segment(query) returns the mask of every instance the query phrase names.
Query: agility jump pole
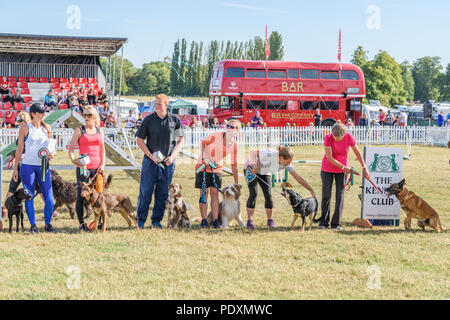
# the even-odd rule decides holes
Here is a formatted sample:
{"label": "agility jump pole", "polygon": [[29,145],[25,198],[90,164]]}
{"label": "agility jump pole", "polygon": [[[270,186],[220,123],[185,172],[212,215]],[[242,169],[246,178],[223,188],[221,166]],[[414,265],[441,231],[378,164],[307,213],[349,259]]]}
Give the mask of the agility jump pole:
{"label": "agility jump pole", "polygon": [[[198,159],[198,155],[195,154],[185,150],[181,150],[180,153],[181,154],[189,158],[196,160]],[[231,175],[232,175],[232,170],[230,168],[224,167],[223,166],[223,171]],[[238,173],[239,176],[245,176],[241,173]]]}

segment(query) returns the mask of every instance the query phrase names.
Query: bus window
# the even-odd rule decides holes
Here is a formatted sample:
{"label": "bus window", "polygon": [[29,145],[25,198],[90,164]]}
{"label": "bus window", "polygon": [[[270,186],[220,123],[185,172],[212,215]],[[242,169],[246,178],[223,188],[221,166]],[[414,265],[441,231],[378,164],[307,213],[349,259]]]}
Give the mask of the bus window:
{"label": "bus window", "polygon": [[337,71],[321,71],[320,76],[321,79],[333,80],[337,80],[339,79],[339,75]]}
{"label": "bus window", "polygon": [[219,69],[218,72],[217,78],[221,79],[222,77],[223,79],[223,69]]}
{"label": "bus window", "polygon": [[361,111],[361,99],[352,99],[350,102],[350,110],[355,111]]}
{"label": "bus window", "polygon": [[286,71],[284,70],[268,70],[268,78],[286,78]]}
{"label": "bus window", "polygon": [[287,105],[286,102],[287,101],[268,101],[267,104],[267,109],[272,110],[286,110]]}
{"label": "bus window", "polygon": [[342,70],[341,73],[341,79],[346,80],[359,80],[358,74],[354,71],[350,70]]}
{"label": "bus window", "polygon": [[219,97],[215,97],[215,108],[224,109],[234,109],[234,97],[223,96]]}
{"label": "bus window", "polygon": [[302,110],[314,110],[318,108],[319,106],[319,102],[317,101],[303,101],[301,102]]}
{"label": "bus window", "polygon": [[288,69],[288,78],[293,79],[298,79],[299,73],[298,74],[298,69]]}
{"label": "bus window", "polygon": [[339,110],[339,101],[321,101],[321,105],[320,109],[323,110]]}
{"label": "bus window", "polygon": [[319,71],[317,70],[302,69],[300,72],[300,77],[303,79],[318,79],[319,77]]}
{"label": "bus window", "polygon": [[250,78],[264,78],[266,77],[266,73],[264,69],[248,69],[247,72],[247,77]]}
{"label": "bus window", "polygon": [[242,110],[243,108],[243,100],[242,99],[238,99],[238,107],[237,105],[238,110]]}
{"label": "bus window", "polygon": [[288,101],[287,104],[287,110],[292,111],[298,111],[300,109],[299,106],[299,101]]}
{"label": "bus window", "polygon": [[246,108],[249,109],[266,109],[266,101],[264,100],[248,100],[247,103]]}
{"label": "bus window", "polygon": [[244,68],[228,68],[225,73],[225,77],[240,77],[240,78],[244,77]]}

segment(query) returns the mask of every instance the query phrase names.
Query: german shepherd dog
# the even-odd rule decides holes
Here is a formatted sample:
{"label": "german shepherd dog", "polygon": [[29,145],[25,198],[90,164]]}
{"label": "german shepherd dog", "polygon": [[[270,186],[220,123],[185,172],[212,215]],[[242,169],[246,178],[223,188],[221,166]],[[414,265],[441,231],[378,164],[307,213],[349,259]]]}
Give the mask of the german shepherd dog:
{"label": "german shepherd dog", "polygon": [[131,221],[133,221],[138,232],[139,231],[136,214],[133,211],[133,207],[131,201],[128,196],[120,194],[102,193],[97,193],[96,188],[95,181],[89,184],[84,182],[82,184],[81,196],[85,198],[89,202],[93,209],[95,216],[95,231],[97,231],[100,217],[102,220],[102,232],[105,232],[106,228],[106,218],[111,216],[112,211],[117,208],[130,227],[131,227]]}
{"label": "german shepherd dog", "polygon": [[312,230],[311,229],[313,222],[318,210],[318,203],[317,199],[312,197],[308,198],[303,198],[298,194],[292,190],[286,189],[292,187],[292,185],[288,183],[282,183],[281,186],[283,191],[282,192],[283,196],[287,199],[289,203],[292,207],[294,212],[294,216],[293,220],[291,224],[292,229],[298,217],[302,217],[302,223],[301,232],[304,232],[305,227],[306,223],[306,217],[309,216],[310,223],[308,230]]}
{"label": "german shepherd dog", "polygon": [[404,222],[405,229],[408,230],[411,228],[411,219],[413,218],[418,219],[418,226],[425,230],[425,225],[434,228],[438,232],[444,229],[441,224],[438,214],[428,203],[413,192],[404,187],[406,183],[404,178],[399,183],[395,183],[386,189],[386,192],[390,195],[395,195],[400,202],[401,208],[406,212],[407,216]]}
{"label": "german shepherd dog", "polygon": [[5,202],[5,205],[8,211],[9,227],[9,233],[13,232],[12,231],[13,223],[13,216],[16,216],[16,232],[19,232],[19,221],[23,232],[24,228],[23,221],[24,216],[23,211],[23,207],[22,202],[31,200],[33,197],[29,191],[23,187],[15,192],[14,192],[12,196],[8,197]]}

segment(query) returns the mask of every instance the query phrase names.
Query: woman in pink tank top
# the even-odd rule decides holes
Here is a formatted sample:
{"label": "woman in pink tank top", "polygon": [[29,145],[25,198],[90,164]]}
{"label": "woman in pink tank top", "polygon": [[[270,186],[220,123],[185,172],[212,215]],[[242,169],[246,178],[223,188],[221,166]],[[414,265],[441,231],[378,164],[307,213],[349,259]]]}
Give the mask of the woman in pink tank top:
{"label": "woman in pink tank top", "polygon": [[[85,120],[85,125],[76,129],[73,135],[69,149],[69,156],[71,160],[77,167],[76,171],[77,183],[77,193],[76,210],[80,226],[80,230],[89,232],[89,229],[84,221],[84,199],[81,195],[81,182],[89,182],[99,172],[104,172],[105,160],[104,133],[100,126],[100,119],[98,114],[94,107],[88,105],[84,110],[83,116]],[[74,152],[78,145],[80,155],[87,154],[89,157],[90,162],[84,167],[78,158],[75,157]]]}

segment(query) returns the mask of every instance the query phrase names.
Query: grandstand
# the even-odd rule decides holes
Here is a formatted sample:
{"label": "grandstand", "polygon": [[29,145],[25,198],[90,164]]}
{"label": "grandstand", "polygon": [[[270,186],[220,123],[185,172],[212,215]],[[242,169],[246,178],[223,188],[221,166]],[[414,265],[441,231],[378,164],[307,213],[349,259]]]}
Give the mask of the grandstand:
{"label": "grandstand", "polygon": [[[123,44],[128,40],[124,38],[73,37],[65,36],[26,35],[16,34],[0,34],[0,89],[7,89],[13,94],[20,90],[23,99],[23,103],[6,102],[0,101],[0,117],[5,120],[7,110],[14,110],[12,117],[18,112],[35,102],[43,103],[45,96],[50,89],[56,96],[62,88],[68,90],[72,87],[77,90],[82,87],[93,89],[96,95],[103,87],[114,112],[118,114],[118,107],[114,103],[112,97],[115,87],[115,83],[113,75],[115,71],[115,54],[122,48],[123,57]],[[107,57],[108,61],[107,70],[102,70],[100,63],[100,57]],[[61,109],[67,108],[67,105],[61,104]]]}

